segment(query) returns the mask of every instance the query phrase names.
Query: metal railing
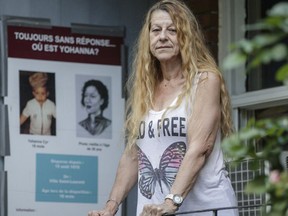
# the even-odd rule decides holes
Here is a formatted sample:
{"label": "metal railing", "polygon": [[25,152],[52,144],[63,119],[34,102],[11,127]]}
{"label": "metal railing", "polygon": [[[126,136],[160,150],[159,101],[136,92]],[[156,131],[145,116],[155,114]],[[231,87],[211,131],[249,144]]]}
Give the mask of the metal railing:
{"label": "metal railing", "polygon": [[215,208],[207,209],[192,211],[181,212],[177,213],[169,214],[165,214],[162,216],[169,216],[184,215],[197,213],[212,212],[213,214],[213,216],[221,216],[220,212],[224,210],[238,209],[249,208],[256,208],[265,207],[269,205],[265,205],[261,204],[263,205],[257,205],[241,206],[235,206],[229,207]]}

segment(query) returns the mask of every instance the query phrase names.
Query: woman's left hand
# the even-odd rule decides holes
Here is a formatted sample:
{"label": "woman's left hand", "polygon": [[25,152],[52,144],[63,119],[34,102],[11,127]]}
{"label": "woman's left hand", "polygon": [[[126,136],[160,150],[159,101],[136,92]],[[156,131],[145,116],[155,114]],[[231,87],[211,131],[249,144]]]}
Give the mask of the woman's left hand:
{"label": "woman's left hand", "polygon": [[165,202],[161,204],[152,204],[144,205],[142,213],[141,212],[140,216],[161,216],[165,214],[172,214],[176,212],[177,208],[176,206],[171,203],[167,202]]}

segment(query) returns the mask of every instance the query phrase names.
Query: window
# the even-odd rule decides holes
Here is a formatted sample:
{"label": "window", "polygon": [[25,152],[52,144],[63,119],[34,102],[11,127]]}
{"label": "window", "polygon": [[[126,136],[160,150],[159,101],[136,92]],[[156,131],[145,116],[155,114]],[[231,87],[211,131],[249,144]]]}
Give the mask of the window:
{"label": "window", "polygon": [[[246,90],[251,91],[269,88],[280,86],[283,84],[275,80],[275,73],[279,67],[284,63],[282,62],[273,62],[266,65],[260,67],[251,71],[251,72],[247,74],[246,85]],[[282,0],[272,0],[268,1],[254,0],[246,0],[245,7],[246,5],[246,24],[252,24],[256,22],[265,17],[267,12],[272,6],[281,1]],[[254,36],[257,32],[247,32],[246,35],[248,39]]]}

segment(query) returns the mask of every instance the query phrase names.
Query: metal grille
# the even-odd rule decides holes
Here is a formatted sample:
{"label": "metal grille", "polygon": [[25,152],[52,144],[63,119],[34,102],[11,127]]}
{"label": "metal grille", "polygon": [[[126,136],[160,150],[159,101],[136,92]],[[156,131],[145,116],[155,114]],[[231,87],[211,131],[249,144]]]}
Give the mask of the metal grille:
{"label": "metal grille", "polygon": [[235,191],[238,202],[239,210],[239,216],[262,216],[260,207],[250,208],[252,207],[246,208],[244,207],[252,206],[257,205],[255,206],[261,205],[264,203],[265,199],[265,195],[247,194],[245,192],[245,187],[247,183],[248,182],[252,180],[256,176],[260,174],[264,174],[264,162],[259,161],[259,169],[256,171],[252,171],[251,168],[252,160],[247,160],[240,162],[235,166],[231,166],[228,162],[227,166],[233,187]]}

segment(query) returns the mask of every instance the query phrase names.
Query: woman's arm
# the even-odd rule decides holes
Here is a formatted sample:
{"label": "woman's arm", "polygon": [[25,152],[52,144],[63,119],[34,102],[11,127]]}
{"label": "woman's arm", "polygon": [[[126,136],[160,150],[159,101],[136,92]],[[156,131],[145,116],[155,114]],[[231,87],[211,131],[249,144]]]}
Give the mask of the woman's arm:
{"label": "woman's arm", "polygon": [[89,216],[100,215],[113,215],[117,212],[118,208],[118,205],[123,201],[137,181],[138,175],[138,161],[137,152],[136,148],[132,150],[130,151],[132,152],[125,151],[122,156],[119,163],[115,180],[107,203],[106,204],[104,209],[100,211],[94,211],[91,213],[89,213]]}
{"label": "woman's arm", "polygon": [[220,101],[220,78],[216,74],[209,72],[202,74],[199,81],[196,94],[191,117],[189,121],[187,132],[188,138],[187,147],[187,151],[178,172],[170,192],[173,194],[179,194],[185,198],[192,188],[201,169],[204,165],[206,160],[213,149],[214,144],[220,125],[221,112]]}

